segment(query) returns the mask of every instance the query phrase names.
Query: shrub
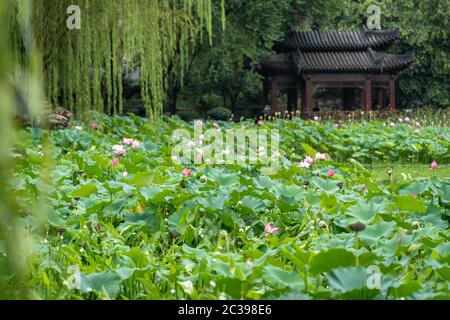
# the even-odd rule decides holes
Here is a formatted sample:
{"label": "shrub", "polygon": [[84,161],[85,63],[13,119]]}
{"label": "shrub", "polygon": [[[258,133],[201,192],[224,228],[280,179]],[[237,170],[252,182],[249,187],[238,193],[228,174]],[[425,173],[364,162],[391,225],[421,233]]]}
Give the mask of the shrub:
{"label": "shrub", "polygon": [[221,121],[227,121],[231,116],[231,111],[228,109],[222,107],[218,107],[218,108],[211,109],[207,114],[210,119]]}
{"label": "shrub", "polygon": [[131,113],[140,116],[145,116],[146,112],[144,104],[142,100],[138,97],[132,97],[132,98],[126,101],[125,101],[123,110],[125,115],[129,113]]}
{"label": "shrub", "polygon": [[263,113],[264,107],[260,105],[251,105],[247,107],[246,107],[243,113],[243,115],[244,117],[249,119],[256,118],[262,115]]}
{"label": "shrub", "polygon": [[189,122],[199,118],[199,115],[195,112],[185,110],[187,111],[181,111],[177,112],[177,115],[183,120],[187,122]]}
{"label": "shrub", "polygon": [[205,94],[198,99],[198,110],[202,113],[206,112],[213,109],[218,108],[221,106],[222,102],[222,98],[219,96],[215,94]]}

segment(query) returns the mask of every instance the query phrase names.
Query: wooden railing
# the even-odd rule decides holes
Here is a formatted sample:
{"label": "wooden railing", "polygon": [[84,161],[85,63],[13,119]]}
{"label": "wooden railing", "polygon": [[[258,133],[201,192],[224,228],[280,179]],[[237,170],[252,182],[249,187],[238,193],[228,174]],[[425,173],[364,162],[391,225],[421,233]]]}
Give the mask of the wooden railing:
{"label": "wooden railing", "polygon": [[307,120],[332,120],[336,121],[349,120],[370,120],[368,121],[382,120],[398,115],[398,112],[390,110],[377,110],[373,111],[337,111],[315,112],[304,112],[300,114],[301,118]]}

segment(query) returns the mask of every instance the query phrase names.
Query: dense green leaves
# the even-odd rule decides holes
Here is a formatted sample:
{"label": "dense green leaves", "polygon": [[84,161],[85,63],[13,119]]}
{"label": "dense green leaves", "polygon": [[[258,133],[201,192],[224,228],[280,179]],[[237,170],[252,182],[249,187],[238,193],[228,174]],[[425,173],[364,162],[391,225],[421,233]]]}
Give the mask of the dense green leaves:
{"label": "dense green leaves", "polygon": [[297,272],[293,271],[286,271],[276,267],[265,267],[263,271],[263,278],[272,285],[276,288],[283,288],[302,289],[304,286],[303,282],[300,276]]}
{"label": "dense green leaves", "polygon": [[312,259],[310,272],[314,275],[315,274],[331,271],[333,269],[337,268],[355,266],[356,260],[354,254],[344,249],[337,248],[321,252],[316,256]]}
{"label": "dense green leaves", "polygon": [[96,293],[103,296],[106,294],[106,297],[115,298],[119,292],[120,286],[119,287],[121,277],[111,270],[107,270],[99,273],[87,274],[80,274],[80,290],[85,293],[95,292]]}
{"label": "dense green leaves", "polygon": [[426,208],[422,200],[413,199],[411,196],[397,196],[394,201],[399,209],[411,212],[419,212],[423,213],[426,212]]}
{"label": "dense green leaves", "polygon": [[377,214],[384,211],[384,207],[383,203],[378,203],[373,202],[367,203],[360,202],[360,203],[353,206],[348,209],[346,213],[350,219],[350,223],[360,222],[364,223],[368,223],[372,222]]}
{"label": "dense green leaves", "polygon": [[75,190],[71,193],[72,197],[88,197],[94,193],[97,192],[97,186],[94,184],[88,184],[84,185]]}
{"label": "dense green leaves", "polygon": [[[190,129],[185,123],[175,119],[165,119],[159,125],[159,140],[148,133],[147,121],[139,118],[105,117],[98,121],[100,128],[82,133],[89,136],[92,146],[81,150],[65,141],[66,134],[52,133],[52,146],[57,152],[53,160],[56,164],[47,183],[48,215],[40,216],[27,214],[27,209],[34,206],[37,192],[42,186],[38,177],[39,155],[31,143],[22,147],[29,150],[18,163],[18,173],[14,188],[21,201],[21,224],[32,230],[43,230],[31,267],[31,279],[37,296],[44,298],[93,299],[266,299],[290,297],[306,299],[434,299],[448,297],[449,270],[448,211],[448,194],[450,181],[446,178],[419,179],[407,176],[400,181],[393,179],[374,179],[364,165],[353,160],[343,164],[334,162],[335,155],[330,153],[330,160],[315,160],[309,168],[300,168],[298,163],[308,155],[302,147],[291,149],[292,144],[280,145],[280,170],[271,176],[263,176],[258,165],[244,166],[228,164],[179,165],[171,160],[170,133],[181,127]],[[283,137],[297,135],[314,136],[321,149],[336,150],[324,143],[328,124],[279,121],[266,124],[268,128],[277,124]],[[127,154],[120,156],[118,165],[112,165],[112,146],[131,136],[142,142],[140,148],[127,147]],[[372,139],[363,129],[370,124],[355,124],[338,130],[339,134],[361,131],[363,139]],[[233,128],[241,125],[204,123],[207,128]],[[348,225],[362,222],[366,228],[355,233]],[[190,168],[190,174],[182,174],[184,168]],[[329,169],[335,170],[335,175],[328,176]]]}

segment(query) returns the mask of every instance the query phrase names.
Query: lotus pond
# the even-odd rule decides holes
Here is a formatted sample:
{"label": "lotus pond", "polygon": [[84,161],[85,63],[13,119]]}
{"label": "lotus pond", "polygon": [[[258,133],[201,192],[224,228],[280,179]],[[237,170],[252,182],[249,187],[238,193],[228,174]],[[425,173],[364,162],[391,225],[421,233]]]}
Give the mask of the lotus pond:
{"label": "lotus pond", "polygon": [[[15,151],[16,167],[12,189],[19,201],[22,224],[29,232],[33,253],[29,278],[36,299],[450,299],[450,173],[450,132],[447,127],[424,126],[420,130],[405,123],[392,126],[382,122],[341,124],[278,120],[259,124],[260,128],[279,129],[280,135],[279,168],[275,175],[262,175],[260,165],[182,165],[173,163],[171,133],[178,128],[192,130],[193,126],[176,118],[163,118],[159,125],[137,117],[96,117],[94,122],[78,123],[65,130],[50,132],[38,129],[23,130]],[[399,171],[373,174],[365,164],[412,162],[430,174],[423,178],[411,172],[401,175]],[[252,128],[258,126],[252,123],[206,122],[205,126],[221,130],[244,126]]]}

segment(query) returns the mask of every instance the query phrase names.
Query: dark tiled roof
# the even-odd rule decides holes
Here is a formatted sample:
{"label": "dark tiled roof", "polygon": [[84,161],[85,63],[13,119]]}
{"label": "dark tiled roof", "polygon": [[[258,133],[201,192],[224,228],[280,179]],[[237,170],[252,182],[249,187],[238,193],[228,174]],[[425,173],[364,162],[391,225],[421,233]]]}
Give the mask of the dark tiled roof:
{"label": "dark tiled roof", "polygon": [[287,52],[299,49],[303,51],[358,51],[365,50],[369,48],[376,49],[383,49],[388,47],[396,40],[400,39],[400,34],[398,30],[390,31],[372,31],[365,28],[358,31],[336,31],[322,32],[318,31],[304,32],[291,31],[287,33],[284,39],[276,43],[274,49],[278,52]]}
{"label": "dark tiled roof", "polygon": [[292,55],[289,53],[283,53],[279,54],[276,54],[272,56],[267,57],[262,60],[260,64],[260,69],[264,69],[277,72],[284,72],[288,73],[293,71],[295,66],[293,63]]}
{"label": "dark tiled roof", "polygon": [[395,72],[406,68],[414,62],[414,54],[400,55],[389,54],[377,52],[369,49],[365,51],[351,51],[329,52],[308,52],[298,51],[293,55],[295,64],[299,73],[312,72],[368,72],[372,73]]}
{"label": "dark tiled roof", "polygon": [[380,52],[376,52],[371,49],[363,51],[335,51],[314,52],[298,50],[291,54],[278,54],[267,58],[262,61],[259,68],[268,72],[289,72],[298,74],[315,72],[319,73],[328,72],[340,72],[353,73],[357,72],[380,73],[396,72],[408,68],[415,60],[414,53],[400,55],[390,54]]}

